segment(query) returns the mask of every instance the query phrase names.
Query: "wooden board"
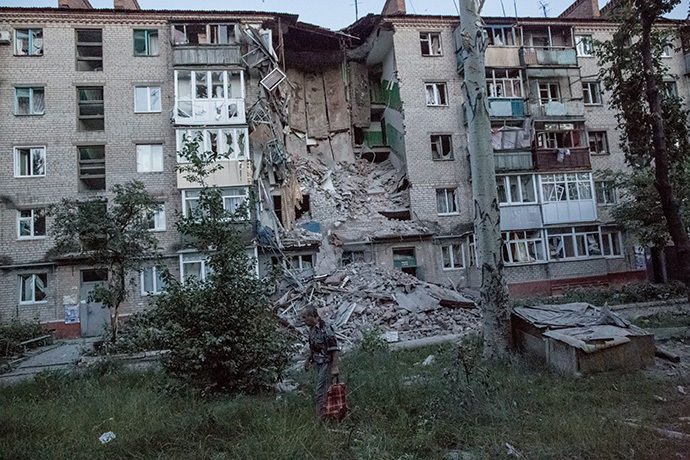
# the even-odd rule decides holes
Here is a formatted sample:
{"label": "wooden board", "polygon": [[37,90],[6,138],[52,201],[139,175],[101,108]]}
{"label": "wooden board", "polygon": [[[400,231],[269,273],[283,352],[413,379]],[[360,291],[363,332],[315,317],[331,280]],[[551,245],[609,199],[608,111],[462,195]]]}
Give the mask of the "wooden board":
{"label": "wooden board", "polygon": [[327,118],[325,96],[322,73],[309,73],[305,75],[305,96],[307,112],[307,131],[310,137],[322,139],[328,137],[328,122]]}
{"label": "wooden board", "polygon": [[326,69],[323,75],[327,107],[328,120],[331,132],[348,130],[350,126],[350,120],[348,110],[345,90],[345,86],[340,66]]}
{"label": "wooden board", "polygon": [[304,89],[304,74],[298,70],[290,68],[292,69],[287,69],[287,75],[288,79],[294,88],[291,92],[288,110],[289,120],[290,127],[295,130],[306,133],[307,131],[306,108]]}
{"label": "wooden board", "polygon": [[366,66],[360,63],[354,61],[349,63],[350,97],[352,120],[353,126],[360,128],[368,128],[371,122],[370,114],[371,114],[368,71]]}

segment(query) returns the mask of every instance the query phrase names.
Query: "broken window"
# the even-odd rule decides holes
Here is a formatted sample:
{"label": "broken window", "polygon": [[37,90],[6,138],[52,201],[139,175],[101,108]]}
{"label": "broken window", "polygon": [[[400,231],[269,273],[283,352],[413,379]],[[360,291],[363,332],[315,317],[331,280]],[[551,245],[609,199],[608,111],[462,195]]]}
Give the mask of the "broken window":
{"label": "broken window", "polygon": [[18,239],[30,239],[44,237],[46,236],[46,219],[44,209],[26,209],[17,211],[18,225]]}
{"label": "broken window", "polygon": [[136,145],[136,156],[137,172],[159,172],[163,171],[163,147],[159,144],[152,145]]}
{"label": "broken window", "polygon": [[36,177],[45,176],[46,151],[45,147],[14,147],[14,161],[15,177]]}
{"label": "broken window", "polygon": [[104,130],[104,110],[103,87],[77,87],[78,113],[78,127],[80,130],[93,131],[100,131]]}
{"label": "broken window", "polygon": [[447,92],[445,83],[425,83],[427,106],[443,106],[447,105]]}
{"label": "broken window", "polygon": [[593,40],[591,35],[576,35],[575,38],[576,44],[577,56],[582,57],[589,57],[594,55],[594,47]]}
{"label": "broken window", "polygon": [[520,69],[487,69],[486,73],[487,81],[487,90],[489,97],[496,98],[523,98],[523,92],[522,74]]}
{"label": "broken window", "polygon": [[588,131],[589,149],[591,154],[603,155],[610,154],[609,149],[606,131]]}
{"label": "broken window", "polygon": [[[246,133],[247,128],[226,128],[222,129],[184,130],[176,130],[177,142],[177,152],[183,151],[185,139],[190,140],[198,140],[199,144],[198,148],[200,152],[212,152],[224,155],[222,159],[245,159],[248,149],[248,137]],[[187,161],[178,154],[178,162],[181,163]]]}
{"label": "broken window", "polygon": [[592,192],[591,173],[573,173],[571,174],[555,174],[541,175],[540,179],[542,187],[542,197],[544,202],[591,200],[593,195]]}
{"label": "broken window", "polygon": [[155,266],[143,268],[141,271],[140,279],[141,293],[142,296],[153,295],[157,295],[165,291],[167,287],[162,277],[162,271]]}
{"label": "broken window", "polygon": [[177,24],[173,26],[173,41],[175,45],[221,44],[230,44],[235,43],[235,33],[233,24]]}
{"label": "broken window", "polygon": [[535,125],[536,135],[537,147],[543,149],[558,149],[560,148],[567,149],[583,147],[584,138],[581,125],[577,127],[572,123],[545,123]]}
{"label": "broken window", "polygon": [[437,205],[437,212],[439,215],[458,214],[458,208],[456,196],[456,189],[452,188],[445,188],[441,189],[436,189]]}
{"label": "broken window", "polygon": [[22,56],[39,56],[43,55],[43,32],[41,28],[35,28],[31,29],[15,29],[15,55]]}
{"label": "broken window", "polygon": [[526,174],[521,175],[497,176],[497,182],[499,203],[504,204],[515,204],[536,203],[536,191],[534,177],[533,175]]}
{"label": "broken window", "polygon": [[469,266],[473,266],[477,267],[479,266],[478,261],[475,237],[472,233],[468,238],[469,265]]}
{"label": "broken window", "polygon": [[622,245],[622,236],[620,231],[612,227],[603,227],[601,228],[603,255],[609,257],[623,256]]}
{"label": "broken window", "polygon": [[420,35],[421,55],[426,56],[437,56],[442,54],[441,44],[440,37],[440,33],[434,32],[421,32]]}
{"label": "broken window", "polygon": [[602,103],[600,91],[599,82],[598,81],[594,82],[583,82],[583,96],[584,104],[591,105],[596,105]]}
{"label": "broken window", "polygon": [[161,203],[156,210],[148,212],[145,218],[148,230],[153,232],[164,231],[166,230],[166,222],[165,207],[163,203]]}
{"label": "broken window", "polygon": [[78,146],[79,156],[79,191],[101,191],[105,190],[106,182],[105,145],[92,145],[88,146]]}
{"label": "broken window", "polygon": [[663,84],[664,94],[666,98],[677,98],[678,96],[678,92],[677,83],[674,81],[664,81]]}
{"label": "broken window", "polygon": [[108,271],[104,269],[89,269],[81,271],[81,277],[82,283],[86,283],[103,282],[108,281]]}
{"label": "broken window", "polygon": [[364,251],[358,251],[352,250],[354,251],[343,251],[341,258],[341,266],[345,266],[354,263],[363,263],[365,260],[364,255]]}
{"label": "broken window", "polygon": [[46,301],[47,293],[47,273],[41,273],[37,274],[31,274],[19,275],[20,287],[20,304],[26,304],[44,302]]}
{"label": "broken window", "polygon": [[414,276],[417,276],[417,266],[415,252],[415,247],[407,247],[405,248],[393,248],[393,262],[394,268]]}
{"label": "broken window", "polygon": [[459,244],[455,244],[441,245],[442,259],[442,266],[443,270],[448,270],[461,269],[465,267],[464,244]]}
{"label": "broken window", "polygon": [[133,29],[133,52],[134,56],[157,56],[159,52],[158,30],[138,29]]}
{"label": "broken window", "polygon": [[135,89],[135,112],[140,113],[161,112],[161,90],[160,86],[137,86]]}
{"label": "broken window", "polygon": [[515,29],[511,26],[487,26],[485,29],[487,33],[488,41],[489,46],[515,46],[516,40]]}
{"label": "broken window", "polygon": [[612,181],[596,181],[595,184],[595,192],[596,200],[597,204],[604,205],[612,205],[617,203],[617,198],[616,189]]}
{"label": "broken window", "polygon": [[432,156],[432,159],[437,160],[453,160],[452,140],[452,136],[448,134],[436,134],[430,136]]}
{"label": "broken window", "polygon": [[541,230],[527,230],[523,231],[502,232],[503,242],[503,259],[506,264],[510,264],[533,263],[546,260],[546,255],[544,249],[544,243]]}
{"label": "broken window", "polygon": [[103,71],[102,29],[76,29],[76,70],[81,71]]}
{"label": "broken window", "polygon": [[15,115],[42,115],[44,112],[44,87],[15,87]]}
{"label": "broken window", "polygon": [[553,102],[559,102],[561,98],[560,91],[560,85],[556,82],[539,82],[538,86],[540,101],[541,105]]}
{"label": "broken window", "polygon": [[[220,189],[221,195],[223,202],[223,208],[230,213],[236,213],[241,205],[247,201],[249,197],[247,187],[230,187]],[[185,217],[193,214],[199,205],[200,193],[199,191],[189,190],[182,190],[183,210],[183,214]],[[247,208],[245,215],[241,215],[237,217],[245,219],[249,218],[249,211]]]}
{"label": "broken window", "polygon": [[289,270],[296,271],[304,271],[309,270],[313,268],[313,256],[310,254],[305,254],[301,255],[294,255],[286,259],[286,264],[285,268]]}
{"label": "broken window", "polygon": [[601,240],[598,227],[594,226],[587,226],[585,227],[569,227],[548,229],[549,256],[551,260],[594,257],[602,255],[601,248]]}

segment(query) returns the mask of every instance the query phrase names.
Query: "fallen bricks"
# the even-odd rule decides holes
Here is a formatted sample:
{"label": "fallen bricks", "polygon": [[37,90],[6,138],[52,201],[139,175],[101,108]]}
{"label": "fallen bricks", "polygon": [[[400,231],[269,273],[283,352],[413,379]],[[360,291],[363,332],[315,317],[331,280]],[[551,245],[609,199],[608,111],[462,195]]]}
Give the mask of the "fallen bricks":
{"label": "fallen bricks", "polygon": [[454,290],[422,281],[415,277],[397,270],[390,270],[368,264],[356,263],[337,270],[328,275],[316,277],[297,286],[285,287],[277,293],[276,307],[281,318],[302,333],[306,333],[306,328],[301,320],[301,311],[307,304],[312,304],[318,309],[320,316],[331,323],[344,346],[348,347],[361,339],[363,331],[370,329],[379,329],[387,341],[394,342],[452,334],[463,335],[478,331],[480,326],[480,314],[473,299]]}

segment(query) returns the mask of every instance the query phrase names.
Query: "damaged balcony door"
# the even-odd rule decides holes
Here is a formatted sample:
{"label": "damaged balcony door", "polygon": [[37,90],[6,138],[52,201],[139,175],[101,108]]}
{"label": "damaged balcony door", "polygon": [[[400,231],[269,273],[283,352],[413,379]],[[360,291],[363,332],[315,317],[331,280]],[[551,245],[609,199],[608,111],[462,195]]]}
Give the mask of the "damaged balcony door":
{"label": "damaged balcony door", "polygon": [[81,326],[81,333],[82,337],[89,337],[101,335],[103,329],[110,326],[110,312],[108,308],[104,307],[102,303],[90,300],[90,296],[97,287],[103,285],[108,280],[108,273],[104,270],[95,270],[83,270],[80,274],[80,303],[79,314]]}

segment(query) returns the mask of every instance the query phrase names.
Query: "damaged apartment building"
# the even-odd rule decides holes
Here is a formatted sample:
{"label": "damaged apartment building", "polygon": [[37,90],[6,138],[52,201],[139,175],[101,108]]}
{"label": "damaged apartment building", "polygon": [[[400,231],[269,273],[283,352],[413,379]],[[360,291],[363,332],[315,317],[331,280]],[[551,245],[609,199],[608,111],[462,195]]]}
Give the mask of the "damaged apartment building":
{"label": "damaged apartment building", "polygon": [[[176,170],[185,136],[198,137],[204,150],[223,154],[222,166],[207,181],[222,190],[225,206],[231,210],[250,199],[246,242],[260,275],[279,263],[294,284],[358,261],[403,271],[425,281],[461,288],[476,288],[481,284],[473,238],[471,182],[462,107],[462,55],[456,52],[458,17],[406,14],[403,0],[387,0],[381,15],[368,15],[339,32],[298,21],[297,15],[246,11],[141,10],[136,0],[114,0],[113,9],[94,9],[87,0],[60,0],[57,8],[0,8],[0,152],[6,160],[0,169],[0,321],[38,319],[62,336],[96,335],[110,315],[87,295],[109,275],[77,258],[53,253],[46,208],[61,199],[112,198],[111,187],[136,178],[164,205],[150,220],[151,231],[158,236],[165,266],[179,279],[207,276],[204,256],[185,245],[175,228],[175,216],[193,210],[201,188]],[[601,15],[595,0],[578,1],[559,18],[532,19],[485,18],[490,42],[486,60],[507,278],[512,294],[555,293],[572,286],[610,284],[645,278],[644,253],[609,217],[609,207],[619,199],[616,191],[597,177],[597,170],[626,167],[617,140],[615,114],[608,109],[590,43],[608,38],[617,26]],[[135,276],[125,314],[145,308],[151,297],[165,288],[153,262]],[[687,96],[684,54],[669,49],[668,66],[680,77],[666,88]]]}

